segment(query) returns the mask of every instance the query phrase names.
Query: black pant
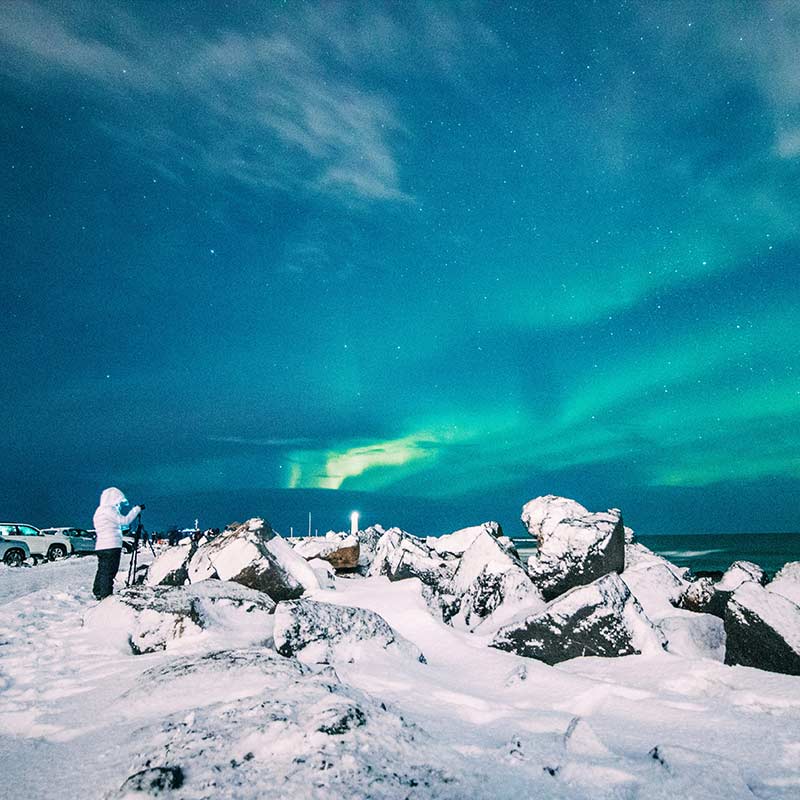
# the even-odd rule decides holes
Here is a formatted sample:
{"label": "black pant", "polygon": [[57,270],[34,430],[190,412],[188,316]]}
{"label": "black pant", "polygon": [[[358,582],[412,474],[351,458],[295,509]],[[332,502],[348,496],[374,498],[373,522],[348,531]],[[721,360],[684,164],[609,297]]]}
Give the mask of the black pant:
{"label": "black pant", "polygon": [[113,586],[114,578],[119,568],[121,555],[121,548],[114,548],[95,551],[98,561],[97,573],[94,580],[93,589],[94,596],[99,600],[109,596],[113,593]]}

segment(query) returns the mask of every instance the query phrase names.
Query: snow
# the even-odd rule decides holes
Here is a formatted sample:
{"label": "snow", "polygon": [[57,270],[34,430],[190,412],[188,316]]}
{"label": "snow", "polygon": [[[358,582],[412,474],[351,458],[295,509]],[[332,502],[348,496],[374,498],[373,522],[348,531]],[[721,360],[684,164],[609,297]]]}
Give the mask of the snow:
{"label": "snow", "polygon": [[437,537],[427,537],[426,544],[440,554],[462,555],[483,534],[487,534],[496,539],[500,536],[501,529],[497,522],[488,522],[477,526],[472,526],[447,534]]}
{"label": "snow", "polygon": [[767,587],[770,591],[780,595],[792,601],[796,604],[800,605],[800,562],[790,562],[785,565],[775,576],[773,580],[769,583]]}
{"label": "snow", "polygon": [[[328,798],[332,797],[513,799],[520,798],[674,798],[790,800],[800,792],[800,678],[661,651],[610,659],[582,656],[554,667],[487,647],[489,638],[452,628],[430,613],[418,579],[391,582],[385,577],[335,580],[335,589],[314,588],[307,596],[316,601],[371,610],[425,655],[428,664],[365,651],[357,661],[312,668],[276,654],[269,646],[241,646],[232,620],[214,626],[215,636],[195,638],[189,651],[175,648],[135,657],[80,622],[96,604],[89,593],[96,562],[86,557],[28,569],[0,570],[0,768],[5,796],[32,800],[140,796],[120,789],[128,777],[146,768],[175,766],[185,771],[185,785],[168,795],[177,798]],[[738,592],[760,591],[761,609],[773,609],[781,620],[789,600],[747,583]]]}
{"label": "snow", "polygon": [[589,515],[589,511],[580,504],[571,499],[552,495],[548,495],[531,500],[522,507],[522,520],[530,535],[539,538],[540,542],[546,537],[551,535],[562,520],[573,520]]}
{"label": "snow", "polygon": [[757,583],[763,583],[764,577],[764,572],[759,566],[751,562],[743,561],[735,561],[716,585],[716,591],[725,592],[733,592],[746,581],[754,581]]}
{"label": "snow", "polygon": [[765,623],[780,635],[795,652],[800,653],[800,606],[779,594],[770,591],[753,582],[743,582],[733,595],[731,604],[728,608],[735,614],[740,614],[739,609],[744,609],[755,614]]}

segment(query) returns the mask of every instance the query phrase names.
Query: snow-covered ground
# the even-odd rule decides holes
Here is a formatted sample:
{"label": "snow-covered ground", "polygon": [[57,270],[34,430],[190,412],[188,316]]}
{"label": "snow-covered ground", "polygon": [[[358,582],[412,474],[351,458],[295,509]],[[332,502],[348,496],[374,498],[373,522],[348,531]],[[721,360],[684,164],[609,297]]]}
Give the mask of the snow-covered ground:
{"label": "snow-covered ground", "polygon": [[[3,798],[99,798],[117,793],[126,778],[150,758],[171,749],[173,758],[204,753],[211,771],[245,731],[249,737],[242,760],[269,758],[269,782],[231,779],[236,770],[227,765],[214,789],[200,794],[171,793],[176,797],[343,797],[335,778],[346,779],[354,753],[369,761],[368,748],[389,772],[405,762],[409,775],[372,797],[533,798],[797,798],[800,794],[800,678],[669,654],[608,659],[581,657],[554,667],[486,647],[489,640],[453,629],[432,617],[415,579],[391,583],[384,577],[336,580],[336,589],[312,592],[312,599],[374,610],[423,652],[428,663],[391,657],[385,652],[324,668],[317,677],[293,659],[283,659],[268,648],[242,650],[220,670],[200,668],[190,658],[198,643],[134,657],[81,623],[94,601],[90,593],[94,559],[72,559],[35,568],[0,571],[0,772]],[[303,715],[331,713],[320,705],[338,673],[337,703],[356,703],[370,715],[368,727],[331,752],[326,735],[304,733]],[[263,748],[265,698],[300,711]],[[332,755],[320,765],[308,756],[314,749]],[[363,797],[355,783],[351,797]],[[260,730],[261,749],[252,743]]]}

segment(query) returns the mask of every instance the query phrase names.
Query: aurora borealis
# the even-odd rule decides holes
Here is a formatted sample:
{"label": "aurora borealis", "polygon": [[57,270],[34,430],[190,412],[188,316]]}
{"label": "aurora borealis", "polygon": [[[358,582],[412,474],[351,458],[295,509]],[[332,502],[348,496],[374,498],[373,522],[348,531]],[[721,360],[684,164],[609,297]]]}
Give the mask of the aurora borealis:
{"label": "aurora borealis", "polygon": [[494,517],[513,525],[522,502],[541,493],[567,494],[592,507],[620,506],[631,525],[644,532],[800,530],[800,60],[800,3],[671,2],[389,3],[40,3],[11,1],[0,5],[2,192],[0,196],[3,409],[0,514],[44,525],[82,524],[102,486],[116,484],[152,509],[152,524],[225,523],[227,514],[266,514],[277,526],[302,525],[307,510],[319,511],[321,526],[343,528],[354,501],[374,520],[429,534]]}

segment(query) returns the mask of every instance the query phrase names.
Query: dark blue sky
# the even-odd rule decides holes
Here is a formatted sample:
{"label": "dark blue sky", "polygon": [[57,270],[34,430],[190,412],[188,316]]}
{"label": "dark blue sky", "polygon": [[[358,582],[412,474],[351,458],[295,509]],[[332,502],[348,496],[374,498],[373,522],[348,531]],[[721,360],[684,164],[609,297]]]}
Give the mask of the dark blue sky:
{"label": "dark blue sky", "polygon": [[300,527],[311,509],[320,527],[344,527],[354,504],[372,521],[431,534],[494,516],[514,531],[522,502],[540,493],[567,494],[592,507],[618,506],[640,532],[800,529],[800,332],[800,3],[558,2],[524,3],[3,3],[0,7],[0,213],[2,325],[0,515],[45,524],[87,524],[100,489],[112,483],[149,505],[151,525],[215,524],[263,513],[279,528]]}

